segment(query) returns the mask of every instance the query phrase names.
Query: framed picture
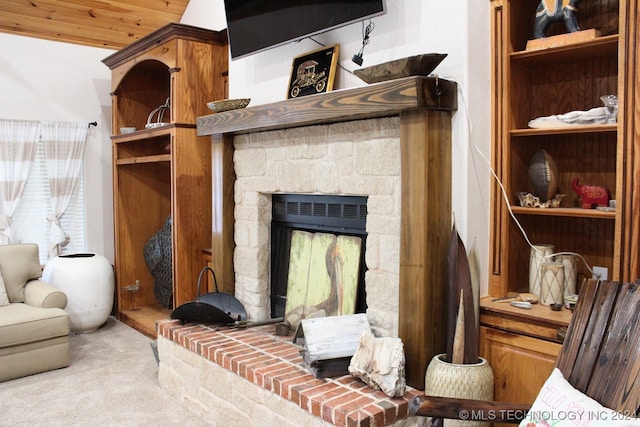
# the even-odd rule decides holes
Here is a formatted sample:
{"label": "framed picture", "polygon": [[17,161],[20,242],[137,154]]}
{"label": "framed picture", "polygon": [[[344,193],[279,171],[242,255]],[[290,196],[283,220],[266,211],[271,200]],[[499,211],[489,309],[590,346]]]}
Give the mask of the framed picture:
{"label": "framed picture", "polygon": [[326,47],[294,58],[293,60],[287,98],[292,98],[331,91],[333,86],[339,53],[339,45],[337,44],[330,47]]}

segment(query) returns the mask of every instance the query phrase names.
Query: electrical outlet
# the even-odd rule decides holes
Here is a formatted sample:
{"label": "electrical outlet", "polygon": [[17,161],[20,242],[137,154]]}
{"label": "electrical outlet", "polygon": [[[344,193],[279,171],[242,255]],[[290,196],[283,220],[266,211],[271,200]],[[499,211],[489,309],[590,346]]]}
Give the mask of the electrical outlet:
{"label": "electrical outlet", "polygon": [[608,279],[608,268],[604,267],[594,266],[592,270],[592,277],[593,279],[606,280]]}

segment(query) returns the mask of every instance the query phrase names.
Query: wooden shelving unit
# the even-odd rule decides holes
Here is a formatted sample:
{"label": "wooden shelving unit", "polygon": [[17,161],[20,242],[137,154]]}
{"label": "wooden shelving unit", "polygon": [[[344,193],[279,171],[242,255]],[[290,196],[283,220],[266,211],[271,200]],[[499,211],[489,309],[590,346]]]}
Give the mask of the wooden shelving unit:
{"label": "wooden shelving unit", "polygon": [[[201,250],[210,246],[211,212],[211,145],[207,139],[196,136],[196,118],[207,112],[206,102],[226,98],[226,78],[228,66],[226,34],[179,24],[170,24],[164,27],[103,60],[112,71],[112,124],[115,245],[115,262],[118,317],[131,326],[152,337],[156,335],[156,320],[169,318],[172,308],[195,299],[198,274],[204,266]],[[167,303],[158,301],[154,292],[154,279],[145,262],[144,246],[163,226],[170,215],[172,221],[171,240],[172,300]],[[171,107],[164,115],[161,126],[149,128],[145,127],[152,111],[166,102],[168,97]],[[140,281],[140,289],[132,295],[122,289],[133,283]],[[128,134],[118,134],[120,127],[134,126],[139,130]]]}
{"label": "wooden shelving unit", "polygon": [[[560,346],[553,336],[557,328],[570,323],[570,313],[565,310],[559,315],[546,307],[538,307],[536,312],[514,309],[507,310],[491,302],[493,297],[502,296],[511,291],[528,291],[529,246],[510,214],[508,205],[533,244],[553,244],[556,250],[580,253],[589,265],[607,267],[609,279],[631,281],[639,277],[639,234],[637,176],[640,169],[637,144],[638,107],[635,100],[638,89],[638,5],[632,0],[598,0],[581,3],[577,15],[581,29],[597,29],[602,35],[592,40],[534,50],[526,50],[527,42],[534,33],[534,20],[539,0],[491,0],[492,54],[492,164],[509,200],[505,199],[497,183],[493,184],[490,261],[489,296],[481,302],[481,352],[494,367],[496,398],[531,403],[553,367]],[[529,181],[528,170],[532,155],[539,149],[546,150],[557,163],[559,174],[559,193],[567,194],[559,208],[538,209],[520,207],[516,193],[533,191]],[[617,94],[619,102],[617,125],[583,125],[546,129],[528,129],[529,121],[536,118],[602,106],[600,95]],[[571,184],[575,177],[582,183],[605,186],[617,202],[615,213],[581,208]],[[550,36],[567,33],[561,21],[550,27]],[[581,262],[578,268],[578,281],[592,275]]]}
{"label": "wooden shelving unit", "polygon": [[[630,191],[633,184],[628,166],[633,150],[628,129],[635,127],[635,109],[632,94],[636,84],[626,65],[635,60],[636,5],[630,1],[602,0],[581,4],[577,15],[582,29],[598,29],[602,35],[592,40],[534,50],[526,50],[527,41],[532,37],[535,13],[539,1],[531,0],[520,1],[492,0],[493,49],[494,59],[493,74],[493,166],[510,200],[505,199],[496,184],[493,190],[489,295],[499,296],[511,291],[525,291],[528,285],[529,246],[507,209],[507,202],[533,244],[549,243],[555,246],[556,251],[568,251],[580,253],[589,265],[607,267],[610,279],[632,279],[638,268],[635,260],[631,269],[624,271],[624,260],[630,254],[625,248],[638,245],[628,240]],[[559,174],[559,193],[566,194],[560,208],[540,209],[519,207],[517,192],[533,192],[527,171],[533,154],[540,149],[546,150],[557,163]],[[528,128],[529,121],[536,118],[602,106],[600,95],[617,94],[619,99],[618,123],[613,125],[582,125],[545,129]],[[571,185],[574,178],[579,178],[582,183],[605,186],[617,202],[617,210],[613,212],[581,209]],[[552,36],[566,32],[563,22],[550,29]],[[592,276],[585,265],[579,264],[579,278]]]}

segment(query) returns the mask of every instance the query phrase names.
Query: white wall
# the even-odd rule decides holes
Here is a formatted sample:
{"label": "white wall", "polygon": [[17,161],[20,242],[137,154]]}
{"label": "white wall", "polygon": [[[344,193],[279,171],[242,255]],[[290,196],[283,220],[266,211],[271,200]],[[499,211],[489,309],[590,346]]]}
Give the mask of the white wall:
{"label": "white wall", "polygon": [[100,61],[114,51],[5,34],[0,34],[0,91],[2,95],[0,105],[0,118],[98,122],[98,127],[91,127],[87,140],[84,171],[86,202],[86,217],[88,226],[87,241],[87,251],[102,254],[113,262],[114,242],[111,167],[111,125],[110,70]]}
{"label": "white wall", "polygon": [[[434,73],[459,83],[459,109],[453,119],[453,208],[457,227],[469,251],[475,246],[480,257],[482,288],[484,294],[487,289],[488,247],[490,196],[489,167],[473,147],[477,146],[488,158],[490,151],[490,3],[485,0],[455,0],[443,2],[419,0],[386,0],[387,14],[373,19],[375,28],[364,51],[364,67],[421,53],[448,53],[447,57]],[[251,106],[285,99],[293,58],[320,47],[316,42],[307,39],[302,41],[262,52],[230,63],[230,98],[252,97]],[[340,47],[340,66],[334,89],[362,86],[366,84],[350,73],[359,67],[350,60],[362,45],[362,25],[358,23],[313,37],[325,45],[338,43]],[[181,22],[218,30],[226,28],[223,0],[191,0]]]}
{"label": "white wall", "polygon": [[[489,171],[484,161],[472,147],[476,144],[487,157],[490,152],[490,73],[489,2],[485,0],[455,0],[443,2],[419,0],[387,0],[387,14],[374,19],[375,27],[364,53],[364,67],[420,53],[441,52],[449,55],[434,72],[459,83],[459,109],[453,119],[453,208],[458,228],[468,250],[477,245],[482,269],[483,290],[487,289],[489,206]],[[92,130],[88,139],[85,174],[87,200],[88,250],[103,254],[113,261],[113,231],[110,128],[111,105],[110,96],[110,70],[100,61],[114,52],[108,50],[47,41],[0,33],[0,88],[3,94],[0,112],[1,118],[82,121],[98,121],[98,127]],[[292,58],[320,47],[310,39],[273,49],[230,63],[230,98],[251,97],[253,106],[285,99]],[[362,26],[358,23],[314,37],[323,44],[341,44],[340,64],[349,71],[358,68],[350,59],[362,46]],[[182,20],[183,23],[218,30],[226,27],[222,0],[191,0]],[[366,84],[341,68],[336,78],[336,89],[360,86]]]}

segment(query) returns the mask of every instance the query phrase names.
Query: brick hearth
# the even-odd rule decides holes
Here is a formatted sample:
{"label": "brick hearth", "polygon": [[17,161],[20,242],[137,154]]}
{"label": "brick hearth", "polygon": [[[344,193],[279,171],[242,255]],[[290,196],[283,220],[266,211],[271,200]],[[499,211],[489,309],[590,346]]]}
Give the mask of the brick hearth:
{"label": "brick hearth", "polygon": [[[158,338],[160,358],[160,381],[162,386],[191,404],[198,403],[195,407],[204,416],[209,416],[220,422],[224,420],[224,425],[258,425],[268,425],[270,421],[285,421],[293,425],[324,425],[328,423],[338,426],[378,426],[398,424],[407,425],[422,424],[423,419],[412,419],[408,417],[408,402],[421,391],[408,388],[403,398],[390,398],[380,391],[375,391],[360,380],[349,375],[333,378],[317,379],[303,367],[299,347],[291,342],[292,336],[282,337],[275,336],[275,326],[271,325],[243,329],[217,328],[192,324],[182,325],[176,319],[158,322]],[[303,415],[287,412],[278,404],[268,410],[268,401],[260,393],[260,389],[294,404],[316,420],[305,420]],[[240,385],[240,399],[237,391],[223,389],[227,387],[238,387],[237,381],[223,379],[225,371],[243,378],[249,383]],[[266,404],[258,410],[246,406],[248,402],[258,405],[261,401]],[[229,397],[225,404],[210,396],[218,394],[214,397]],[[196,360],[175,360],[181,358],[186,359],[196,355]],[[257,393],[256,398],[249,397],[249,393]],[[213,369],[213,374],[207,372],[207,367]],[[256,412],[260,414],[260,423],[256,418]],[[193,367],[191,375],[185,371]],[[180,348],[188,350],[187,355]]]}

